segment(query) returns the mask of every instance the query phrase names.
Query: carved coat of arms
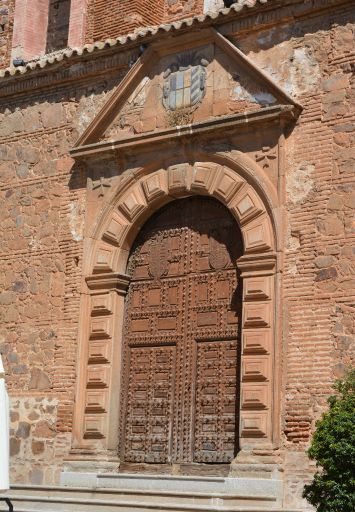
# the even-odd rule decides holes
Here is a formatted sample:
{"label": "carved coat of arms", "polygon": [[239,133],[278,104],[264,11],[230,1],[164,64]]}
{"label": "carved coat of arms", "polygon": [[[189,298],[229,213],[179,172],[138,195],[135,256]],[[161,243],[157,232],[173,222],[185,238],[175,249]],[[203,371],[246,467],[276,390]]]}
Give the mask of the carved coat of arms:
{"label": "carved coat of arms", "polygon": [[158,234],[151,242],[149,254],[148,265],[148,271],[150,276],[155,279],[159,279],[167,274],[168,268],[168,240],[163,235],[158,233]]}
{"label": "carved coat of arms", "polygon": [[[205,68],[208,64],[207,59],[200,59],[199,64],[187,64],[188,56],[184,58],[180,58],[180,62],[168,68],[164,74],[163,99],[163,105],[168,110],[173,110],[182,109],[195,106],[200,102],[205,94],[206,88],[206,72]],[[192,63],[196,62],[196,59],[191,59]]]}

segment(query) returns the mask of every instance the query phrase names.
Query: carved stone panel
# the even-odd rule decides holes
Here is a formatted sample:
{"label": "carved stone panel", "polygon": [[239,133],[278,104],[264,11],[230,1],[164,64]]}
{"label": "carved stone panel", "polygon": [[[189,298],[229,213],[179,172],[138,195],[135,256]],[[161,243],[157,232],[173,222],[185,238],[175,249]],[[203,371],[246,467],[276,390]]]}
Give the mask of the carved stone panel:
{"label": "carved stone panel", "polygon": [[128,272],[132,278],[126,302],[121,406],[123,410],[120,439],[120,445],[123,461],[128,463],[229,463],[237,452],[238,396],[241,311],[241,287],[237,278],[236,261],[242,253],[241,232],[227,209],[215,200],[203,196],[175,201],[156,213],[143,228],[132,250],[128,265]]}

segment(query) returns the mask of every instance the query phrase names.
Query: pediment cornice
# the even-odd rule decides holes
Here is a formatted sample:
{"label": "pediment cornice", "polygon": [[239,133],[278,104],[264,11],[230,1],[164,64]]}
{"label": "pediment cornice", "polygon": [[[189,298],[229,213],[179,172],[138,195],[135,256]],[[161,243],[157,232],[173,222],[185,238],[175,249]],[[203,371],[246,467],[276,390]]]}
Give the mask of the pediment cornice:
{"label": "pediment cornice", "polygon": [[[222,126],[235,125],[242,125],[247,123],[270,119],[270,117],[290,115],[296,119],[303,108],[270,77],[229,40],[212,27],[195,34],[187,34],[174,38],[168,43],[157,42],[149,46],[134,64],[108,100],[77,141],[71,151],[71,156],[79,156],[97,151],[104,151],[127,147],[132,144],[141,144],[169,138],[175,138],[190,134],[208,130],[215,130]],[[118,114],[120,110],[144,77],[148,76],[152,71],[159,60],[168,56],[208,44],[212,44],[252,80],[262,85],[274,98],[277,105],[262,108],[256,112],[245,112],[231,116],[226,116],[197,123],[144,133],[139,135],[125,136],[119,139],[102,140],[105,132]]]}
{"label": "pediment cornice", "polygon": [[73,147],[70,151],[70,155],[74,158],[80,159],[105,153],[109,153],[129,151],[133,146],[135,149],[142,148],[147,146],[160,145],[174,141],[180,141],[204,134],[208,134],[220,132],[225,134],[236,129],[242,129],[254,125],[271,122],[277,120],[289,123],[297,119],[298,109],[292,105],[280,105],[282,106],[267,107],[258,111],[254,111],[230,116],[225,116],[196,123],[142,134],[133,135],[128,138],[122,139],[98,141],[99,142]]}

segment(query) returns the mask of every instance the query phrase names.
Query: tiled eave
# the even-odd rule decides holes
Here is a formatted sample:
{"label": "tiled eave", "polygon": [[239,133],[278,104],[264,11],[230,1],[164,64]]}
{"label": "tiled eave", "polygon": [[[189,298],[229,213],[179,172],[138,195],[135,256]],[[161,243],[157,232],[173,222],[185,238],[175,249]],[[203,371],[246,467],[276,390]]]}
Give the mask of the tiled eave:
{"label": "tiled eave", "polygon": [[25,66],[11,67],[0,70],[0,79],[10,79],[34,72],[53,67],[65,61],[71,63],[94,54],[102,54],[108,51],[114,51],[120,48],[125,49],[142,44],[147,44],[151,41],[169,35],[173,35],[177,32],[183,32],[192,28],[203,28],[211,26],[216,26],[245,17],[252,13],[257,15],[254,25],[260,25],[259,13],[273,11],[280,12],[282,16],[288,19],[304,15],[311,11],[321,10],[348,3],[352,3],[353,0],[309,0],[305,2],[301,0],[238,0],[231,7],[181,20],[150,27],[144,27],[137,29],[133,32],[124,36],[88,44],[78,48],[67,48],[28,62]]}
{"label": "tiled eave", "polygon": [[29,62],[24,66],[6,68],[0,71],[0,96],[5,97],[20,94],[25,94],[28,90],[35,89],[78,79],[78,75],[82,76],[91,74],[87,69],[79,71],[70,68],[77,64],[87,68],[87,63],[96,61],[117,54],[120,50],[127,51],[138,49],[140,45],[147,45],[154,41],[180,34],[213,26],[218,27],[227,36],[234,36],[241,30],[253,29],[261,25],[267,26],[281,20],[296,20],[313,12],[325,10],[341,5],[351,4],[354,0],[309,0],[305,2],[301,0],[239,0],[229,8],[157,26],[141,28],[128,35],[84,45],[79,48],[69,48],[46,55],[40,58]]}
{"label": "tiled eave", "polygon": [[272,4],[278,2],[278,0],[239,0],[229,8],[225,8],[215,12],[208,12],[205,14],[155,26],[145,27],[140,28],[124,36],[95,42],[91,44],[87,44],[79,48],[68,48],[46,55],[41,58],[29,62],[24,66],[14,67],[10,67],[0,70],[0,78],[23,75],[25,73],[43,68],[65,60],[83,56],[115,47],[127,46],[131,43],[138,44],[143,44],[151,40],[152,37],[156,38],[167,33],[171,33],[197,26],[208,26],[212,24],[224,23],[246,9],[256,9],[265,4]]}

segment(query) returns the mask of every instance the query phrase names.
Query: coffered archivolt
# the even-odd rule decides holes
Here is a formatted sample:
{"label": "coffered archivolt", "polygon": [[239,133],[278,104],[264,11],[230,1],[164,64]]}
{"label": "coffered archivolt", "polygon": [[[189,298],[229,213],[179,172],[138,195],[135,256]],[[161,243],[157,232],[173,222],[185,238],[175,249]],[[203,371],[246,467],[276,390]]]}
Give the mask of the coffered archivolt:
{"label": "coffered archivolt", "polygon": [[245,255],[270,252],[276,250],[277,204],[277,196],[272,186],[260,168],[248,157],[242,154],[242,163],[237,167],[225,159],[215,162],[200,160],[192,164],[184,163],[175,164],[166,168],[160,167],[151,170],[143,169],[134,177],[125,181],[112,197],[110,203],[102,212],[94,229],[89,243],[93,244],[89,266],[86,273],[113,272],[125,273],[126,264],[131,245],[145,221],[158,209],[169,202],[190,195],[203,195],[216,198],[230,210],[240,226],[243,238]]}

